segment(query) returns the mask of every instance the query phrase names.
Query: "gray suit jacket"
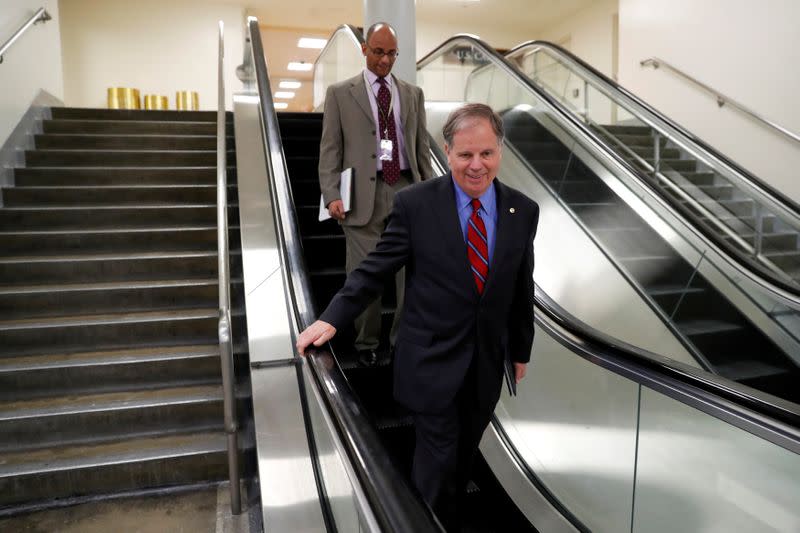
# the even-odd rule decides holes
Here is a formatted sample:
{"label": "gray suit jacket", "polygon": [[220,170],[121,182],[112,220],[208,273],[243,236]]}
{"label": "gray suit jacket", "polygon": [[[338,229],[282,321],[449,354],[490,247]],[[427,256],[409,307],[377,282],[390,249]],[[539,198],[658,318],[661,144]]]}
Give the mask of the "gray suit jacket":
{"label": "gray suit jacket", "polygon": [[[355,226],[363,226],[370,220],[373,211],[376,183],[376,148],[375,131],[377,126],[373,117],[363,73],[329,87],[326,94],[319,162],[319,177],[321,190],[325,205],[340,198],[339,189],[340,174],[343,169],[352,167],[354,171],[353,194],[351,210],[341,224]],[[401,121],[405,143],[405,154],[415,182],[432,177],[432,172],[423,93],[421,89],[395,77],[399,95],[401,111]]]}

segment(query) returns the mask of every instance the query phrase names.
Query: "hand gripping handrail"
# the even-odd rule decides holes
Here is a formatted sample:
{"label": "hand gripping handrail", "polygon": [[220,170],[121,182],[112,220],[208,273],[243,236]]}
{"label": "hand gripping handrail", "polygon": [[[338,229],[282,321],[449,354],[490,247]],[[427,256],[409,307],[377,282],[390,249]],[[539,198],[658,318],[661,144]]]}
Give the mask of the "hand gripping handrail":
{"label": "hand gripping handrail", "polygon": [[225,89],[224,82],[224,23],[219,20],[218,100],[217,121],[217,206],[218,252],[219,306],[218,331],[224,399],[224,426],[227,437],[228,467],[229,473],[231,506],[233,514],[241,514],[240,479],[238,461],[238,427],[236,413],[233,354],[233,340],[230,306],[230,285],[227,207],[227,181]]}
{"label": "hand gripping handrail", "polygon": [[32,26],[40,22],[44,23],[52,19],[48,12],[42,7],[37,10],[34,15],[25,22],[0,48],[0,65],[3,61],[3,59],[6,52],[14,43],[17,40]]}

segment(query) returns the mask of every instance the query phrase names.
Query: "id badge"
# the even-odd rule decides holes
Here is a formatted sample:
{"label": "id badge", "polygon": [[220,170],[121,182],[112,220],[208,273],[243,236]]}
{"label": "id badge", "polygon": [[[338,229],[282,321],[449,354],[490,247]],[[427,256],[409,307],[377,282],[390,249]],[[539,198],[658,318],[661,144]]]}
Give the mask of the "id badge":
{"label": "id badge", "polygon": [[392,161],[393,141],[389,139],[381,139],[380,144],[380,155],[379,159],[382,161]]}

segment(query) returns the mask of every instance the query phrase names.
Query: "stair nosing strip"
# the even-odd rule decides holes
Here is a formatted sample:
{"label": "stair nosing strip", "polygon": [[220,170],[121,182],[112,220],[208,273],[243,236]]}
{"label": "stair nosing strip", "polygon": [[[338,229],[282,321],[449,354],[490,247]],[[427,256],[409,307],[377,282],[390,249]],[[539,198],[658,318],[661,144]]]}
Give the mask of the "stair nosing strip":
{"label": "stair nosing strip", "polygon": [[158,322],[181,321],[212,319],[219,317],[219,310],[215,308],[201,308],[197,309],[165,311],[154,311],[127,313],[96,315],[69,315],[54,317],[40,317],[29,319],[0,320],[0,331],[39,330],[55,328],[67,328],[93,326],[105,326],[152,323]]}

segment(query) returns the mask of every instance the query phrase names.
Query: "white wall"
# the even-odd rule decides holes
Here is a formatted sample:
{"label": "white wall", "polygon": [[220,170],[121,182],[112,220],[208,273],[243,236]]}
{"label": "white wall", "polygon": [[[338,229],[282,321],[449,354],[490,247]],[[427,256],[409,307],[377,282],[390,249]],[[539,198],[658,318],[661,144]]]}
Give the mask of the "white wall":
{"label": "white wall", "polygon": [[[417,20],[416,27],[417,34],[416,43],[417,59],[422,58],[450,37],[458,33],[468,33],[476,35],[489,45],[495,48],[504,48],[508,49],[521,42],[531,38],[530,32],[514,32],[502,27],[485,27],[479,20],[470,25],[458,24],[449,24],[439,21],[433,22],[429,21]],[[400,43],[400,49],[402,54],[402,43]]]}
{"label": "white wall", "polygon": [[653,56],[659,57],[752,109],[795,132],[800,132],[800,107],[797,102],[800,86],[798,67],[800,63],[800,3],[795,0],[766,0],[762,2],[747,0],[620,0],[620,83],[741,165],[795,200],[800,202],[800,181],[797,170],[800,166],[800,147],[727,108],[718,108],[714,100],[667,71],[639,67],[640,60]]}
{"label": "white wall", "polygon": [[65,104],[69,106],[90,107],[107,107],[107,87],[137,87],[142,94],[157,94],[169,96],[170,108],[175,108],[175,92],[179,90],[199,91],[200,109],[215,109],[217,100],[217,20],[225,22],[225,77],[228,109],[232,108],[230,94],[241,87],[234,70],[242,61],[244,26],[244,5],[196,0],[140,0],[133,2],[126,0],[61,0]]}
{"label": "white wall", "polygon": [[589,7],[578,12],[556,25],[537,33],[529,38],[553,42],[558,44],[569,40],[568,50],[608,76],[612,75],[612,57],[613,17],[619,8],[619,0],[600,0],[595,2]]}
{"label": "white wall", "polygon": [[44,24],[40,23],[32,27],[8,50],[0,67],[0,145],[1,147],[41,90],[46,91],[58,99],[63,99],[63,90],[61,41],[59,31],[59,8],[57,0],[3,0],[0,12],[0,42],[4,42],[41,7],[45,8],[54,19]]}

